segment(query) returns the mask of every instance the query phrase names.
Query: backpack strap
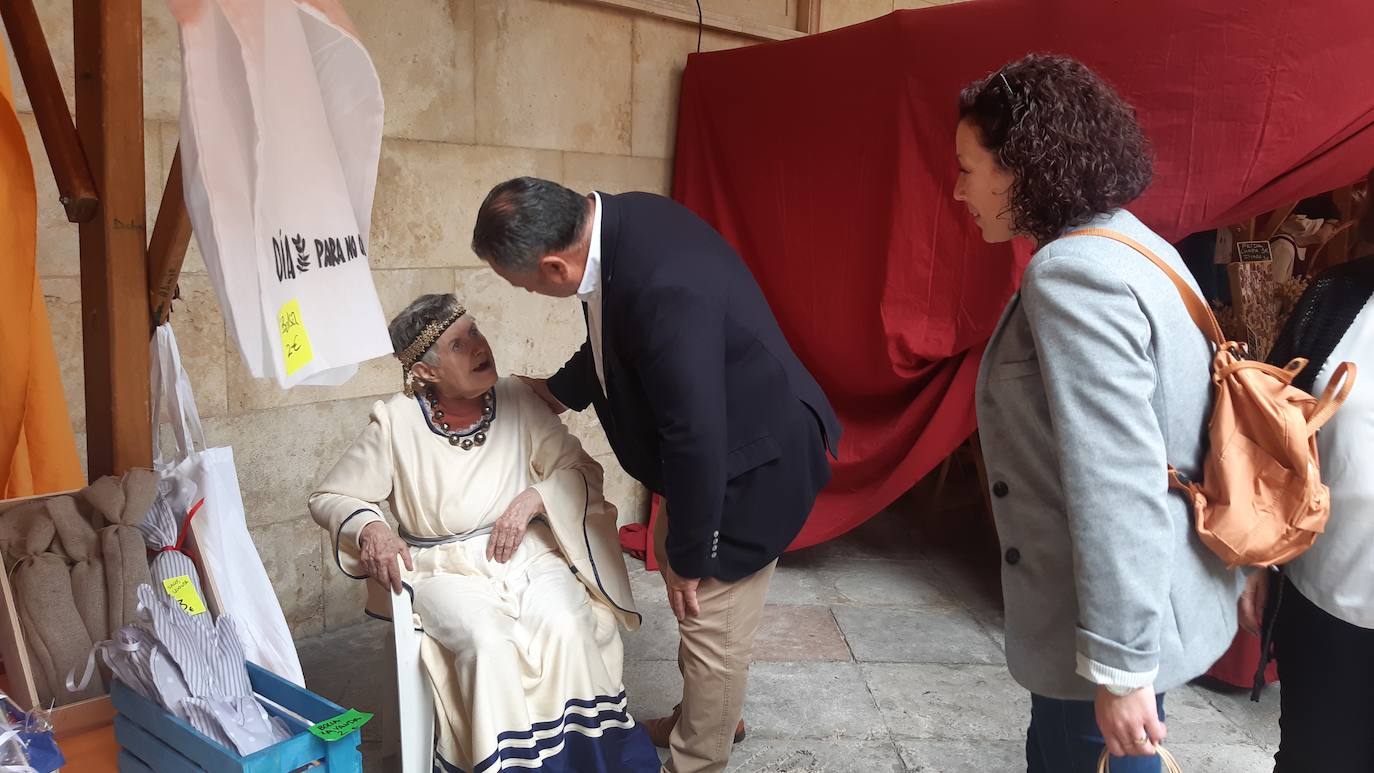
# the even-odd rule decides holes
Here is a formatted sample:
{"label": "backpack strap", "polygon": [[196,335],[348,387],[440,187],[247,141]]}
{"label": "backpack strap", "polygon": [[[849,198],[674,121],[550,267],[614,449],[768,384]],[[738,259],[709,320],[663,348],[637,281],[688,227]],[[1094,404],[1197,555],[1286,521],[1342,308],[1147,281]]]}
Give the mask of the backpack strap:
{"label": "backpack strap", "polygon": [[1327,423],[1346,400],[1352,390],[1357,374],[1357,368],[1354,362],[1344,362],[1336,369],[1313,414],[1309,419],[1307,427],[1309,432],[1315,432]]}
{"label": "backpack strap", "polygon": [[[1098,236],[1116,241],[1134,249],[1155,264],[1172,280],[1191,316],[1201,331],[1220,348],[1227,345],[1220,326],[1211,310],[1182,278],[1168,264],[1139,242],[1121,233],[1102,228],[1090,228],[1069,233],[1064,237],[1087,236]],[[1307,427],[1309,432],[1314,432],[1326,424],[1347,399],[1353,387],[1357,372],[1356,364],[1347,362],[1338,367],[1309,420]],[[1280,372],[1290,381],[1307,361],[1295,360]],[[1177,488],[1191,488],[1186,481],[1171,468],[1173,482]],[[1260,363],[1238,363],[1235,367],[1256,367]]]}
{"label": "backpack strap", "polygon": [[1090,228],[1071,232],[1063,237],[1096,236],[1113,240],[1132,248],[1151,261],[1171,279],[1195,324],[1210,341],[1219,348],[1224,347],[1226,340],[1213,313],[1187,282],[1163,260],[1141,243],[1121,233],[1107,229],[1097,228]]}

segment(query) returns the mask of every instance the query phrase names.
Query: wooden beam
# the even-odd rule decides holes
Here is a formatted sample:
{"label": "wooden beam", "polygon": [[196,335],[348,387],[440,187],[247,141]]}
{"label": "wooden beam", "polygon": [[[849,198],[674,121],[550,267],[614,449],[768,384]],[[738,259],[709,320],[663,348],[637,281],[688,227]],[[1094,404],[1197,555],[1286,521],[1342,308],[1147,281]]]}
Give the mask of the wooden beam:
{"label": "wooden beam", "polygon": [[798,0],[797,11],[797,30],[805,34],[814,34],[821,31],[821,0]]}
{"label": "wooden beam", "polygon": [[[707,29],[727,32],[762,40],[784,40],[803,36],[805,33],[787,27],[763,23],[742,17],[707,11],[702,16],[702,26]],[[688,23],[695,27],[698,22],[698,13],[694,0],[580,0],[584,2],[652,16],[669,20]]]}
{"label": "wooden beam", "polygon": [[60,197],[70,222],[77,223],[86,222],[94,217],[98,206],[95,184],[83,150],[37,14],[31,0],[3,0],[0,4],[0,11],[34,114]]}
{"label": "wooden beam", "polygon": [[149,346],[142,62],[142,0],[73,0],[76,83],[76,126],[99,192],[100,205],[94,218],[80,226],[81,286],[89,474],[92,479],[151,464]]}
{"label": "wooden beam", "polygon": [[184,199],[180,149],[178,145],[168,176],[148,247],[149,284],[150,308],[154,325],[159,325],[167,321],[183,264],[192,234],[192,226]]}

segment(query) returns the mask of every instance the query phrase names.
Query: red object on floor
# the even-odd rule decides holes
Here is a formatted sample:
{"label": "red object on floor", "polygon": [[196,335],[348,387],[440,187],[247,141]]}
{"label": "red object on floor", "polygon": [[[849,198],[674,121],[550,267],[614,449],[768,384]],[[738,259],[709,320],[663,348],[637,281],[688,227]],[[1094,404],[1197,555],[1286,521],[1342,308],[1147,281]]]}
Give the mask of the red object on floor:
{"label": "red object on floor", "polygon": [[[638,540],[634,544],[642,551],[642,555],[635,554],[627,548],[627,552],[644,559],[646,571],[659,571],[659,565],[653,547],[653,536],[656,520],[659,516],[662,502],[661,497],[655,494],[651,498],[651,503],[649,519],[646,525],[642,526],[642,533],[636,534],[633,539]],[[622,545],[626,544],[625,530],[622,528]]]}
{"label": "red object on floor", "polygon": [[645,569],[649,571],[657,571],[659,567],[653,549],[653,532],[655,521],[659,514],[662,499],[657,495],[652,495],[649,519],[647,524],[630,524],[619,528],[620,543],[623,551],[633,557],[645,562]]}
{"label": "red object on floor", "polygon": [[[1261,643],[1259,638],[1241,629],[1237,634],[1230,648],[1207,673],[1207,676],[1235,687],[1249,690],[1253,685],[1253,679],[1259,663]],[[1266,668],[1264,682],[1268,684],[1278,680],[1276,663],[1272,660]]]}
{"label": "red object on floor", "polygon": [[637,559],[647,561],[648,550],[647,527],[643,524],[636,523],[620,527],[619,532],[620,543],[623,551]]}
{"label": "red object on floor", "polygon": [[646,538],[646,551],[645,566],[647,571],[658,571],[659,567],[653,546],[653,536],[657,518],[661,515],[662,498],[654,494],[651,499],[650,517],[647,525]]}
{"label": "red object on floor", "polygon": [[1328,0],[1319,12],[1295,13],[1289,0],[1218,3],[1172,0],[1115,4],[1096,0],[981,0],[889,15],[860,25],[789,41],[690,56],[682,85],[673,195],[713,224],[738,249],[758,280],[792,346],[825,389],[846,429],[833,479],[793,548],[838,537],[888,505],[947,457],[975,429],[974,387],[981,351],[1019,280],[1028,246],[986,245],[951,191],[958,175],[953,148],[959,89],[1032,50],[1072,54],[1101,73],[1136,107],[1156,154],[1154,184],[1132,210],[1168,239],[1246,219],[1309,195],[1346,185],[1374,166],[1374,78],[1352,77],[1368,60],[1368,41],[1374,38],[1374,4],[1364,0]]}

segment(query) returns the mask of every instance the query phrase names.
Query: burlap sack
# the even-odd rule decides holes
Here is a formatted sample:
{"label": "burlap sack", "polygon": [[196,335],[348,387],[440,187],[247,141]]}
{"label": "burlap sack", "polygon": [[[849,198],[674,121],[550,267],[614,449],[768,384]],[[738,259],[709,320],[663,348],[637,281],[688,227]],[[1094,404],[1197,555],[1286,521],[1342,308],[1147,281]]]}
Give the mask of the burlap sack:
{"label": "burlap sack", "polygon": [[41,703],[61,705],[105,693],[102,681],[97,674],[85,689],[74,693],[66,690],[66,678],[70,673],[82,674],[93,643],[74,600],[68,563],[60,554],[51,550],[56,532],[45,502],[37,501],[11,509],[0,516],[0,546],[13,566],[11,578],[19,620],[32,661],[33,675]]}
{"label": "burlap sack", "polygon": [[151,470],[135,469],[126,473],[123,478],[107,477],[98,480],[82,492],[82,497],[98,511],[108,525],[98,530],[106,580],[108,631],[116,631],[135,620],[138,602],[137,589],[139,585],[152,582],[143,535],[137,527],[146,517],[157,495],[157,477]]}
{"label": "burlap sack", "polygon": [[49,515],[57,532],[58,543],[54,543],[54,551],[60,542],[61,549],[71,564],[70,571],[73,599],[92,640],[96,642],[109,638],[111,632],[108,628],[106,577],[97,533],[79,511],[76,500],[69,496],[57,496],[46,500]]}

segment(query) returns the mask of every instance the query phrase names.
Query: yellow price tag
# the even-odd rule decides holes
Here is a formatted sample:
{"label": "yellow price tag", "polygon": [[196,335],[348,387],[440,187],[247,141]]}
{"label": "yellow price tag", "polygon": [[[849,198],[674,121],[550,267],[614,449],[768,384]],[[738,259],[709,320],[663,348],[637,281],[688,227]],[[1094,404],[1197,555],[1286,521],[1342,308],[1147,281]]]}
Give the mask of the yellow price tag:
{"label": "yellow price tag", "polygon": [[287,376],[292,374],[313,360],[313,353],[305,327],[302,320],[301,309],[298,300],[293,299],[282,306],[278,315],[281,340]]}
{"label": "yellow price tag", "polygon": [[180,605],[182,609],[190,615],[195,616],[206,612],[206,608],[190,577],[185,575],[164,580],[163,585],[168,594]]}

